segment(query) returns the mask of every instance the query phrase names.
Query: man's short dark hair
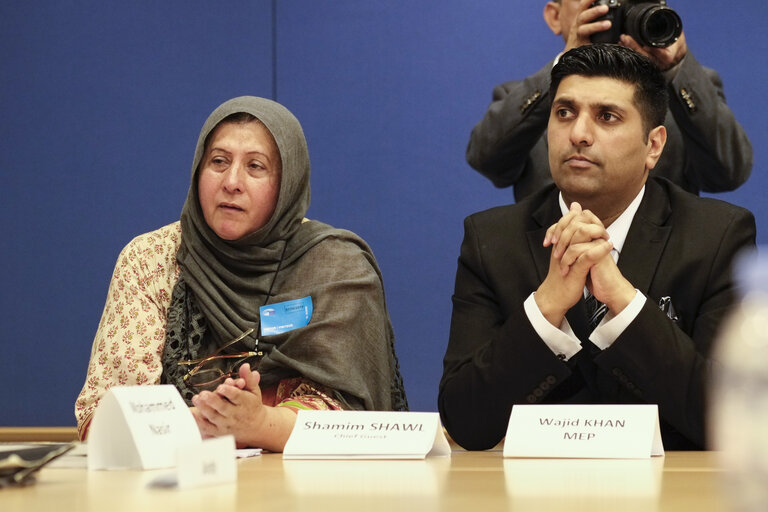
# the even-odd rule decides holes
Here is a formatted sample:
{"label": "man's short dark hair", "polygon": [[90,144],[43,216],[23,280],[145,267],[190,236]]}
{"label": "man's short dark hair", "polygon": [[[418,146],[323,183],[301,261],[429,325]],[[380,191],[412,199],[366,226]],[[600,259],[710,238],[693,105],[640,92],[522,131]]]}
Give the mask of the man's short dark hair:
{"label": "man's short dark hair", "polygon": [[606,77],[616,79],[635,86],[634,102],[641,114],[646,135],[654,128],[663,124],[668,108],[669,99],[666,82],[661,71],[651,60],[629,48],[613,44],[590,44],[573,49],[563,54],[551,72],[550,98],[554,99],[559,84],[568,75],[577,75],[589,77]]}

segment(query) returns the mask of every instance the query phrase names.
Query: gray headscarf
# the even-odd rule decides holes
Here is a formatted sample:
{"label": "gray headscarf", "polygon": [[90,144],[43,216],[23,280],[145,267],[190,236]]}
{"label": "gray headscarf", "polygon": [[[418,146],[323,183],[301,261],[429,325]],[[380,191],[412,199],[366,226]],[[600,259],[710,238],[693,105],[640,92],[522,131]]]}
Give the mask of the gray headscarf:
{"label": "gray headscarf", "polygon": [[[219,106],[207,119],[199,136],[192,167],[191,185],[181,215],[182,241],[177,256],[182,274],[174,289],[167,319],[162,381],[176,385],[187,401],[194,393],[182,380],[188,368],[177,364],[178,360],[205,357],[221,345],[252,327],[259,327],[259,306],[311,296],[314,311],[309,325],[286,333],[259,338],[259,348],[267,352],[258,365],[263,388],[289,376],[302,376],[337,391],[337,398],[351,407],[363,407],[371,410],[408,409],[394,348],[394,337],[385,304],[380,270],[368,245],[354,233],[314,221],[303,222],[310,200],[310,167],[307,145],[300,123],[284,106],[267,99],[247,96],[232,99]],[[225,117],[242,111],[255,116],[271,132],[281,156],[282,168],[279,194],[275,210],[268,222],[258,230],[235,241],[223,240],[206,224],[200,205],[198,191],[198,170],[208,136]],[[258,330],[243,341],[246,346],[256,346]]]}

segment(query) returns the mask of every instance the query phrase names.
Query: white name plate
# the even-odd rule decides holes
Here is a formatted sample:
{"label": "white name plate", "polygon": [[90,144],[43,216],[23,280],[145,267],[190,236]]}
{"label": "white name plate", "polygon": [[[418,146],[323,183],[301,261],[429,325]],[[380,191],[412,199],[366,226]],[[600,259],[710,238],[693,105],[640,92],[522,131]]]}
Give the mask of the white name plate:
{"label": "white name plate", "polygon": [[101,399],[91,424],[88,437],[88,469],[150,469],[172,467],[176,465],[177,447],[186,444],[200,444],[201,438],[197,425],[189,409],[174,386],[170,385],[151,386],[127,386],[110,388]]}
{"label": "white name plate", "polygon": [[503,457],[582,458],[647,458],[664,454],[659,425],[657,405],[638,404],[634,405],[517,405],[513,406],[504,444]]}
{"label": "white name plate", "polygon": [[441,425],[438,413],[411,412],[299,410],[294,428],[283,452],[284,459],[423,459],[428,455],[449,456],[451,451]]}
{"label": "white name plate", "polygon": [[203,440],[202,443],[194,443],[178,447],[177,452],[177,471],[178,485],[179,489],[232,482],[236,481],[237,473],[235,447],[235,438],[231,435]]}

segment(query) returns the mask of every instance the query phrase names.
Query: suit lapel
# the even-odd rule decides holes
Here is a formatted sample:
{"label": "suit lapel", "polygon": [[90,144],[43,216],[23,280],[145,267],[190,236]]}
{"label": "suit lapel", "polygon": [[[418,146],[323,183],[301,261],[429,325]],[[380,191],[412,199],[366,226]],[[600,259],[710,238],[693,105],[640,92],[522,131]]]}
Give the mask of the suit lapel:
{"label": "suit lapel", "polygon": [[540,283],[544,280],[548,272],[551,248],[542,246],[545,235],[547,229],[561,217],[560,207],[558,202],[559,192],[554,186],[551,193],[545,196],[544,200],[533,210],[531,216],[533,221],[532,228],[526,233],[529,249],[536,268],[537,276]]}
{"label": "suit lapel", "polygon": [[663,250],[667,243],[672,227],[668,222],[671,212],[668,196],[660,185],[655,180],[648,180],[646,184],[646,190],[640,206],[633,220],[620,256],[618,266],[622,273],[638,290],[647,295],[653,278],[656,273]]}

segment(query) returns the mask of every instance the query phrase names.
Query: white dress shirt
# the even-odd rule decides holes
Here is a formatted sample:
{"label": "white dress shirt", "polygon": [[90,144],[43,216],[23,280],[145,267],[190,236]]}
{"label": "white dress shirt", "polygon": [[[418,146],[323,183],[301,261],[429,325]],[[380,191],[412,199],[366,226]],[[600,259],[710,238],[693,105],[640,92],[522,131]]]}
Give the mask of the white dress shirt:
{"label": "white dress shirt", "polygon": [[[524,309],[536,332],[553,352],[563,359],[568,360],[581,350],[582,346],[565,317],[560,326],[556,327],[546,320],[534,300],[535,291],[524,301]],[[646,297],[636,289],[636,294],[627,307],[617,314],[608,311],[589,337],[590,341],[602,350],[608,348],[637,316],[645,303]],[[614,247],[611,254],[617,264],[630,227],[644,194],[645,186],[625,210],[606,230]],[[559,197],[560,208],[563,215],[567,214],[569,209],[564,200],[561,193]],[[585,298],[588,292],[585,287]]]}

